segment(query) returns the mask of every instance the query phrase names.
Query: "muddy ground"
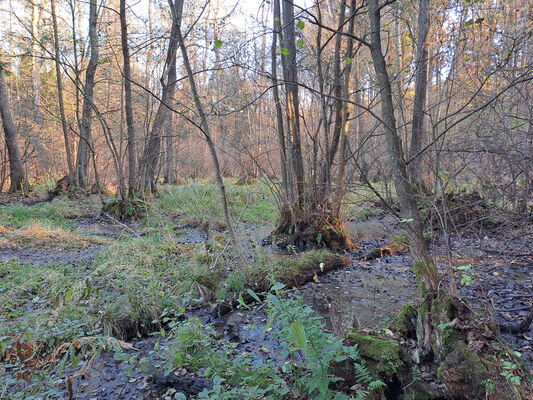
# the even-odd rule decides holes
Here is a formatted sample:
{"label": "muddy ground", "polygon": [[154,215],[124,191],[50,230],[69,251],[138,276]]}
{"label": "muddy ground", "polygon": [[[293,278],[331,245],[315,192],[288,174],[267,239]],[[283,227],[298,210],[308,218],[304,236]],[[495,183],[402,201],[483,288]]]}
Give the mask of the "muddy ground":
{"label": "muddy ground", "polygon": [[[390,216],[379,214],[364,221],[350,221],[347,227],[359,249],[346,255],[354,260],[350,266],[322,276],[317,280],[292,291],[294,295],[303,297],[304,302],[314,308],[325,320],[328,329],[342,335],[354,327],[369,329],[384,327],[406,302],[416,301],[416,283],[408,254],[397,254],[363,262],[362,255],[370,249],[389,244],[401,229]],[[533,292],[533,226],[512,226],[493,232],[455,234],[451,239],[453,259],[456,265],[471,264],[474,272],[472,285],[460,285],[460,291],[478,310],[490,310],[499,323],[515,324],[527,315]],[[84,367],[85,371],[71,383],[77,399],[125,399],[160,398],[180,391],[186,394],[197,393],[210,383],[182,368],[166,378],[154,371],[161,367],[166,341],[148,337],[132,341],[133,349],[125,351],[141,359],[149,356],[149,374],[134,366],[132,378],[127,376],[128,363],[116,360],[111,353],[104,353]],[[207,308],[193,313],[204,322],[214,324],[220,339],[239,342],[239,350],[253,352],[260,359],[278,357],[275,340],[265,333],[266,315],[261,305],[257,304],[250,310],[236,310],[222,317],[217,317]],[[106,245],[96,245],[88,248],[64,251],[37,247],[0,248],[0,263],[15,258],[20,262],[38,266],[52,263],[69,264],[90,270],[92,258]],[[100,217],[77,219],[76,226],[81,233],[116,239],[123,235],[143,235],[141,227],[128,225]],[[273,227],[246,225],[238,234],[248,255],[261,245],[261,240]],[[533,360],[533,326],[523,334],[502,336],[529,361]],[[181,226],[176,240],[182,243],[198,243],[206,240],[211,233],[197,227]],[[432,247],[441,265],[445,264],[445,248],[442,236],[433,239]],[[67,388],[65,384],[58,384],[60,393],[66,396]]]}

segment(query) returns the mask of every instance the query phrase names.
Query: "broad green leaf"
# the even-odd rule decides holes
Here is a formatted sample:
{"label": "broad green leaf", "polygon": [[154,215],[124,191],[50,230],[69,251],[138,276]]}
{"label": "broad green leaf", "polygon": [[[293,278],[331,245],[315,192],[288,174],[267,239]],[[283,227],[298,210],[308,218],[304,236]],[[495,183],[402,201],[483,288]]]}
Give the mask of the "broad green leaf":
{"label": "broad green leaf", "polygon": [[305,26],[304,22],[300,20],[297,24],[297,28],[301,30],[303,30]]}
{"label": "broad green leaf", "polygon": [[346,60],[346,62],[349,66],[352,62],[352,59],[348,57]]}
{"label": "broad green leaf", "polygon": [[253,290],[249,289],[247,289],[248,295],[249,293],[251,297],[258,302],[261,302],[260,298],[257,295]]}
{"label": "broad green leaf", "polygon": [[468,27],[472,25],[474,21],[471,19],[465,22],[465,26]]}
{"label": "broad green leaf", "polygon": [[303,44],[303,39],[302,41],[301,39],[297,41],[297,44],[296,44],[298,48],[302,48]]}
{"label": "broad green leaf", "polygon": [[286,56],[289,55],[289,50],[287,48],[283,47],[281,47],[281,51],[280,49],[282,55]]}
{"label": "broad green leaf", "polygon": [[290,326],[290,329],[294,339],[299,348],[303,350],[305,353],[307,350],[307,341],[305,329],[303,325],[298,321],[294,321]]}
{"label": "broad green leaf", "polygon": [[222,41],[218,40],[215,40],[214,42],[216,47],[220,48],[222,45],[223,44]]}
{"label": "broad green leaf", "polygon": [[525,186],[527,182],[525,178],[523,178],[519,180],[518,183],[521,186]]}

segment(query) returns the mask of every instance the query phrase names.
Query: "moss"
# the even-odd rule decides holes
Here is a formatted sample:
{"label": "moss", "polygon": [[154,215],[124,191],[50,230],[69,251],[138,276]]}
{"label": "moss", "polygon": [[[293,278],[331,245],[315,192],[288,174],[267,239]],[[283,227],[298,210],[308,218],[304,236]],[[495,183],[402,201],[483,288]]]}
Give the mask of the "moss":
{"label": "moss", "polygon": [[390,325],[390,329],[394,332],[398,333],[401,337],[408,338],[416,338],[416,322],[418,313],[414,307],[410,303],[406,303],[403,307],[399,314],[393,320]]}
{"label": "moss", "polygon": [[418,285],[418,290],[419,294],[422,298],[426,296],[428,292],[428,289],[426,283],[425,285],[424,276],[424,269],[428,267],[427,266],[424,262],[414,262],[413,267]]}
{"label": "moss", "polygon": [[402,356],[402,351],[397,341],[385,340],[362,334],[353,332],[348,334],[347,335],[347,339],[354,344],[357,344],[359,353],[363,359],[367,360],[371,365],[371,369],[381,376],[390,376],[396,374],[399,370],[405,366]]}

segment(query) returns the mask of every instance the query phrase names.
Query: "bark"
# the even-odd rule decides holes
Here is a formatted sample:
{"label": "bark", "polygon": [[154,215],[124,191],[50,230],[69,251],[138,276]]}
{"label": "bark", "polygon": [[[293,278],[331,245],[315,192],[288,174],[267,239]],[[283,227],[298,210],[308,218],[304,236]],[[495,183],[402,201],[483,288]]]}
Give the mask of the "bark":
{"label": "bark", "polygon": [[32,74],[33,116],[35,124],[39,127],[42,125],[42,118],[40,110],[40,104],[41,84],[40,73],[42,64],[39,55],[38,35],[40,19],[40,13],[36,2],[32,2],[32,6],[31,45],[32,67]]}
{"label": "bark", "polygon": [[173,113],[169,117],[168,123],[165,128],[166,146],[166,164],[165,173],[166,177],[165,181],[169,184],[175,184],[175,168],[174,145],[173,122]]}
{"label": "bark", "polygon": [[80,137],[76,164],[77,172],[76,183],[85,188],[88,184],[88,178],[87,174],[88,170],[90,152],[92,149],[91,126],[93,97],[95,82],[95,76],[98,64],[99,54],[99,47],[97,29],[97,0],[90,0],[89,27],[90,57],[86,73],[86,79],[83,94],[84,99],[83,104],[80,131]]}
{"label": "bark", "polygon": [[342,0],[340,5],[338,22],[334,54],[334,68],[333,93],[335,97],[334,108],[334,127],[331,139],[331,143],[328,143],[325,161],[323,165],[323,184],[324,192],[320,201],[330,204],[331,176],[331,170],[338,148],[340,138],[343,127],[343,107],[344,103],[342,99],[343,93],[342,71],[341,64],[341,48],[343,37],[345,21],[346,5],[346,0]]}
{"label": "bark", "polygon": [[[156,173],[161,151],[161,139],[164,127],[168,123],[171,110],[168,108],[173,102],[175,92],[177,72],[176,69],[176,55],[178,47],[178,38],[177,34],[179,29],[178,25],[178,19],[173,16],[173,20],[165,64],[164,70],[160,80],[162,87],[162,97],[148,138],[143,157],[140,186],[140,190],[156,192]],[[181,22],[181,11],[178,18]],[[176,2],[177,5],[182,2]],[[172,12],[176,11],[172,8]]]}
{"label": "bark", "polygon": [[63,87],[60,63],[60,53],[58,32],[56,10],[55,4],[56,0],[51,0],[51,9],[53,29],[54,41],[55,67],[59,106],[61,123],[65,144],[66,155],[68,168],[68,176],[67,178],[68,184],[74,184],[74,166],[70,140],[66,118],[63,94]]}
{"label": "bark", "polygon": [[413,109],[412,128],[410,148],[410,155],[412,159],[409,167],[412,180],[420,187],[423,187],[421,176],[421,155],[416,156],[421,149],[425,130],[425,120],[424,115],[426,107],[427,87],[427,76],[429,47],[428,34],[430,26],[430,18],[429,14],[430,0],[420,0],[419,4],[418,25],[418,43],[416,59],[415,88],[415,93]]}
{"label": "bark", "polygon": [[289,197],[289,193],[287,173],[287,153],[285,143],[286,143],[283,120],[283,115],[279,93],[277,73],[277,43],[281,30],[280,5],[279,0],[274,0],[273,31],[271,54],[271,69],[273,88],[273,94],[276,112],[277,129],[281,168],[282,188],[282,193],[284,193],[285,200],[287,201]]}
{"label": "bark", "polygon": [[[337,188],[333,208],[333,215],[338,218],[340,217],[341,205],[344,192],[344,185],[346,170],[346,165],[347,161],[346,156],[347,138],[349,127],[349,108],[349,103],[344,100],[342,112],[343,116],[342,125],[343,129],[341,133],[340,144],[339,167],[337,179]],[[343,98],[348,100],[350,96],[352,62],[346,65],[344,72]],[[351,35],[354,32],[355,20],[356,0],[352,0],[350,5],[351,17],[349,24],[348,31]],[[350,36],[347,43],[347,49],[346,53],[349,58],[353,57],[353,38]]]}
{"label": "bark", "polygon": [[426,241],[423,236],[423,226],[420,214],[417,206],[416,195],[408,175],[401,142],[398,134],[394,112],[392,97],[391,83],[381,45],[381,20],[379,4],[378,0],[369,0],[369,11],[371,26],[371,37],[370,48],[380,91],[382,120],[385,126],[385,135],[387,143],[389,160],[394,174],[394,181],[402,215],[406,220],[408,237],[411,254],[415,263],[419,264],[420,274],[416,277],[425,282],[431,292],[436,293],[438,289],[438,280],[436,270],[433,264]]}
{"label": "bark", "polygon": [[181,31],[181,25],[183,4],[183,0],[177,0],[174,6],[173,0],[168,0],[172,10],[174,10],[173,15],[174,23],[177,28],[177,36],[183,60],[194,101],[201,123],[201,129],[208,145],[212,160],[217,184],[219,188],[221,201],[227,230],[239,263],[243,266],[246,264],[243,256],[232,225],[228,207],[227,197],[215,145],[212,139],[209,123],[201,102],[200,102],[196,84]]}
{"label": "bark", "polygon": [[20,151],[18,146],[16,129],[12,118],[6,82],[2,63],[0,63],[0,112],[8,154],[10,169],[10,187],[9,192],[14,192],[20,190],[25,190],[26,180],[22,161]]}
{"label": "bark", "polygon": [[124,93],[125,95],[125,107],[127,131],[128,155],[128,185],[130,190],[136,188],[136,166],[135,131],[132,104],[131,75],[130,59],[128,41],[128,35],[126,15],[126,0],[120,0],[120,12],[121,34],[121,42],[123,58]]}
{"label": "bark", "polygon": [[296,54],[294,6],[293,0],[284,0],[282,17],[283,19],[283,39],[287,49],[287,54],[281,56],[286,60],[283,65],[284,69],[287,102],[286,106],[286,110],[288,122],[288,135],[290,159],[290,164],[291,174],[295,183],[296,194],[295,203],[298,208],[302,209],[304,201],[304,167],[302,153],[300,134],[298,82]]}

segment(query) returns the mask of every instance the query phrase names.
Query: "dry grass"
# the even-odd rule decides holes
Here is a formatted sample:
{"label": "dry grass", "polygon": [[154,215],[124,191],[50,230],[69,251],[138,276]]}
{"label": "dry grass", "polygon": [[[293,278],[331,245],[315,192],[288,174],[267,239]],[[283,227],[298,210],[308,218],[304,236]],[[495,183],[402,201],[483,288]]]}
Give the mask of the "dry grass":
{"label": "dry grass", "polygon": [[27,246],[42,247],[48,247],[66,249],[86,248],[92,245],[108,244],[107,240],[101,238],[89,237],[85,236],[78,232],[66,230],[56,227],[47,227],[37,221],[21,229],[12,229],[1,227],[0,232],[0,246],[7,247]]}

